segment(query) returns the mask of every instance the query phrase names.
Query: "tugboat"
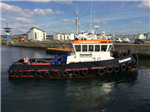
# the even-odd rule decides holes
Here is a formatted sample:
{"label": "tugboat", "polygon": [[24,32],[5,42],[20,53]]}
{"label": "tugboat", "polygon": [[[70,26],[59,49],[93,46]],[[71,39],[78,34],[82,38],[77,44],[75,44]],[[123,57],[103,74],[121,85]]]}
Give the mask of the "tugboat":
{"label": "tugboat", "polygon": [[75,39],[72,43],[73,51],[65,55],[58,56],[57,53],[54,58],[35,58],[29,59],[29,61],[28,65],[24,64],[24,59],[21,59],[16,62],[13,62],[11,66],[9,67],[8,71],[9,77],[17,78],[18,77],[29,77],[27,78],[34,77],[69,77],[90,76],[100,76],[114,74],[125,72],[137,71],[138,58],[137,54],[133,53],[130,53],[130,51],[123,53],[120,51],[115,51],[113,45],[113,43],[106,39],[98,40],[90,40],[86,39],[86,40],[82,39],[82,40]]}

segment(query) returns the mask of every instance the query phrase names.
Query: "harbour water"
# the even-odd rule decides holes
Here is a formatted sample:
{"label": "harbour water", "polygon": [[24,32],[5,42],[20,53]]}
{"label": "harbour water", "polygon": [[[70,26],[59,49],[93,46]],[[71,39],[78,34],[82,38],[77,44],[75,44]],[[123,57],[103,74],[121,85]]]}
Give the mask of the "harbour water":
{"label": "harbour water", "polygon": [[73,112],[132,112],[150,112],[150,59],[145,59],[139,58],[139,65],[138,72],[129,73],[125,73],[116,75],[101,77],[80,78],[60,79],[28,79],[30,78],[22,79],[11,79],[8,77],[7,70],[11,63],[20,59],[27,55],[30,58],[40,58],[53,57],[54,55],[45,54],[45,50],[39,49],[26,48],[16,47],[9,47],[1,44],[1,111],[4,112]]}

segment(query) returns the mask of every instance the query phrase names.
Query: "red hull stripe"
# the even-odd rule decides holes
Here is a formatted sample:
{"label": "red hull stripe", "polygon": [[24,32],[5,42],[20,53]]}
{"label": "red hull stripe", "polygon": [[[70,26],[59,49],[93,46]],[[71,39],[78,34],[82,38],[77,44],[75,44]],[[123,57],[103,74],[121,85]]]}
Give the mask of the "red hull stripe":
{"label": "red hull stripe", "polygon": [[51,65],[51,63],[31,63],[31,65]]}
{"label": "red hull stripe", "polygon": [[29,69],[27,70],[19,70],[22,71],[36,71],[33,69]]}
{"label": "red hull stripe", "polygon": [[101,66],[99,67],[93,67],[90,69],[97,69],[102,68],[106,68],[108,66]]}
{"label": "red hull stripe", "polygon": [[37,71],[49,71],[49,69],[40,69]]}
{"label": "red hull stripe", "polygon": [[79,68],[76,70],[82,70],[86,69],[87,70],[89,68]]}
{"label": "red hull stripe", "polygon": [[61,71],[63,70],[57,69],[51,69],[51,71]]}
{"label": "red hull stripe", "polygon": [[73,71],[77,69],[75,69],[65,69],[65,71]]}
{"label": "red hull stripe", "polygon": [[[76,70],[75,68],[73,69],[65,69],[65,71],[72,71]],[[77,70],[82,70],[86,69],[87,70],[89,68],[78,68]]]}

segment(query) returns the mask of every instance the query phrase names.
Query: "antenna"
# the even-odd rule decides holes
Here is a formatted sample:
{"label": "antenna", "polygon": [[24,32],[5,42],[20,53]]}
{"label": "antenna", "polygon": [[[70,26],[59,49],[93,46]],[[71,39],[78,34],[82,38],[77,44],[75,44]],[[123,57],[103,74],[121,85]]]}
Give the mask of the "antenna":
{"label": "antenna", "polygon": [[6,26],[8,29],[8,23],[6,21]]}
{"label": "antenna", "polygon": [[92,30],[92,0],[91,1],[91,19],[90,30]]}
{"label": "antenna", "polygon": [[100,25],[96,26],[95,25],[96,31],[96,35],[97,33],[97,29],[99,26]]}

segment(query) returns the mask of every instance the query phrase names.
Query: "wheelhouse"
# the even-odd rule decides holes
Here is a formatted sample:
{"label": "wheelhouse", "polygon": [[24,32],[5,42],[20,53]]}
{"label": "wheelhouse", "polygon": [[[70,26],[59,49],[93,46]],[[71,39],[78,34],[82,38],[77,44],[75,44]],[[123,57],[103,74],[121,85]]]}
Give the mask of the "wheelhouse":
{"label": "wheelhouse", "polygon": [[110,57],[110,50],[111,52],[114,48],[112,42],[111,42],[108,40],[76,40],[73,42],[74,56],[68,56],[67,59],[68,60],[67,63],[70,63],[74,61],[71,60],[76,60],[75,62],[81,62],[96,61],[112,59],[114,58]]}

